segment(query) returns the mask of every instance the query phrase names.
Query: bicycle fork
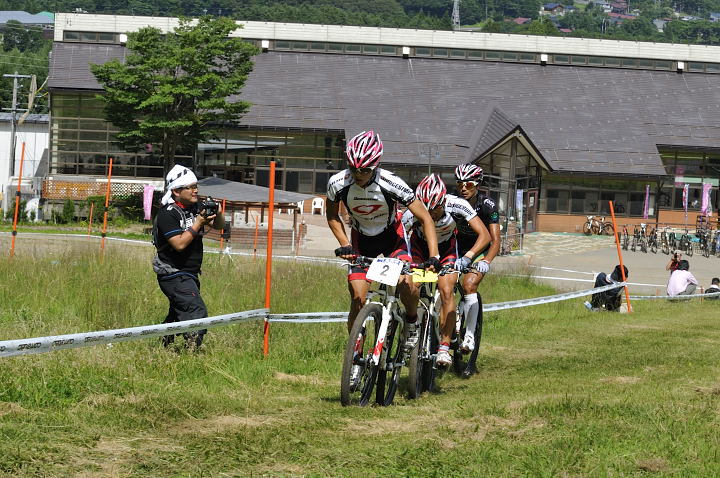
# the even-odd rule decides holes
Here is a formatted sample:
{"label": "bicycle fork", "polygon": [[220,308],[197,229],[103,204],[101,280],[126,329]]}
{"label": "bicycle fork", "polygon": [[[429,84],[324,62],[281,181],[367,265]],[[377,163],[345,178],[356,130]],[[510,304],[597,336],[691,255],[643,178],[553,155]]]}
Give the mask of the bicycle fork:
{"label": "bicycle fork", "polygon": [[379,366],[386,338],[387,333],[392,317],[392,309],[395,301],[397,300],[392,296],[388,298],[388,305],[383,305],[382,312],[382,320],[378,332],[378,336],[371,359],[375,366]]}

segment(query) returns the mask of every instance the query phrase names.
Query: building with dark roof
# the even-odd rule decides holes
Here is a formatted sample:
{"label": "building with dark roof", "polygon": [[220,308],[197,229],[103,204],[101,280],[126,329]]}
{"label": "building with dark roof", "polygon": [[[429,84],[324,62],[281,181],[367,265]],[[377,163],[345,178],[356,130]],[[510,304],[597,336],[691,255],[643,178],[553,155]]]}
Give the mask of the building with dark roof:
{"label": "building with dark roof", "polygon": [[[650,211],[663,222],[680,220],[682,184],[689,183],[691,199],[699,197],[703,182],[712,184],[712,209],[717,210],[718,169],[720,165],[720,47],[660,44],[574,38],[252,22],[242,22],[244,28],[235,33],[263,48],[240,96],[254,105],[236,128],[228,128],[222,141],[201,145],[192,159],[201,175],[266,186],[270,159],[279,163],[277,184],[285,190],[323,195],[328,176],[343,167],[343,140],[367,128],[380,132],[385,148],[383,163],[415,185],[431,169],[452,183],[454,166],[469,160],[482,165],[487,173],[486,187],[509,216],[515,216],[515,190],[523,190],[525,230],[576,230],[585,214],[607,214],[610,199],[626,221],[641,221],[646,184],[651,184]],[[123,34],[149,24],[170,31],[178,20],[167,18],[58,14],[49,80],[52,104],[50,180],[64,176],[91,177],[104,174],[108,156],[115,159],[113,174],[141,181],[159,180],[162,174],[161,160],[150,151],[124,152],[112,144],[113,126],[102,120],[102,106],[94,97],[101,88],[89,70],[89,64],[124,58]]]}

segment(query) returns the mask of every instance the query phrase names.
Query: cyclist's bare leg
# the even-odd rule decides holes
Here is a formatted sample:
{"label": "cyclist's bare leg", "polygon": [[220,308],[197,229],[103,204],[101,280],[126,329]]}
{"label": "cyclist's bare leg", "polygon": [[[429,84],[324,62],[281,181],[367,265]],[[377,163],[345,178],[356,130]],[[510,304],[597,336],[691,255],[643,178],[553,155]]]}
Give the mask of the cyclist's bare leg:
{"label": "cyclist's bare leg", "polygon": [[449,274],[438,277],[438,287],[440,294],[442,305],[440,319],[441,343],[450,343],[455,326],[456,318],[456,307],[454,293],[454,289],[457,279],[457,274]]}
{"label": "cyclist's bare leg", "polygon": [[419,289],[410,276],[401,276],[398,285],[398,289],[401,301],[404,306],[407,319],[412,323],[417,316],[417,308],[420,297],[420,293]]}
{"label": "cyclist's bare leg", "polygon": [[351,304],[347,322],[348,332],[350,332],[354,323],[356,317],[365,303],[366,297],[370,287],[370,285],[365,279],[360,279],[356,280],[352,280],[348,281],[348,288],[351,299]]}
{"label": "cyclist's bare leg", "polygon": [[473,270],[463,275],[462,287],[464,295],[467,295],[477,293],[477,289],[484,276],[485,275],[475,270]]}

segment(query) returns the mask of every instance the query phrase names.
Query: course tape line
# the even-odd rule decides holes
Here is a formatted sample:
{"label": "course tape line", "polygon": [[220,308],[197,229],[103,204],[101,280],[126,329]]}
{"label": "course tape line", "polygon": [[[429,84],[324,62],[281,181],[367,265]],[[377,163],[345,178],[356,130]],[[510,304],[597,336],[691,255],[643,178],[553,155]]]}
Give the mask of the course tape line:
{"label": "course tape line", "polygon": [[[535,279],[546,279],[562,281],[583,282],[590,282],[594,283],[595,281],[591,279],[568,278],[551,276],[529,276],[530,278]],[[665,285],[652,284],[642,283],[632,283],[628,282],[627,285],[630,286],[641,286],[656,287],[665,288]],[[517,274],[508,274],[509,276],[518,277],[528,277],[527,275]]]}
{"label": "course tape line", "polygon": [[653,300],[657,299],[678,300],[685,300],[694,298],[711,297],[715,297],[720,296],[720,292],[710,292],[712,293],[694,294],[690,295],[668,296],[667,295],[661,296],[653,296],[631,295],[629,299],[636,300]]}
{"label": "course tape line", "polygon": [[0,341],[0,357],[42,353],[56,350],[67,349],[136,340],[142,338],[155,337],[192,331],[243,322],[256,319],[264,319],[267,315],[269,309],[256,309],[254,310],[246,311],[180,322],[100,331],[14,340]]}

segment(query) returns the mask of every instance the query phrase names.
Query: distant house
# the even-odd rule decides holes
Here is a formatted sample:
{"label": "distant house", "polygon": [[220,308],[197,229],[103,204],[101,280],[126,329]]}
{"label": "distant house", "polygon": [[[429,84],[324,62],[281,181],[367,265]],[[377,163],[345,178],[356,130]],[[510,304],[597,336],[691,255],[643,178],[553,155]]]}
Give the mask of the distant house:
{"label": "distant house", "polygon": [[601,8],[604,13],[608,13],[612,12],[612,8],[611,3],[607,0],[597,0],[591,2],[592,4]]}
{"label": "distant house", "polygon": [[519,25],[524,25],[530,23],[532,19],[530,18],[522,17],[519,17],[515,18],[511,21]]}
{"label": "distant house", "polygon": [[560,28],[559,31],[563,33],[572,33],[574,30],[571,28]]}
{"label": "distant house", "polygon": [[682,16],[681,19],[683,21],[695,21],[702,20],[702,18],[696,16],[688,15],[686,16]]}
{"label": "distant house", "polygon": [[711,12],[709,18],[710,21],[712,22],[716,22],[720,21],[720,12]]}
{"label": "distant house", "polygon": [[637,19],[637,16],[624,14],[614,13],[610,12],[612,13],[608,13],[608,15],[613,23],[617,25],[623,24],[622,23],[626,20],[633,20]]}
{"label": "distant house", "polygon": [[610,4],[611,10],[611,12],[616,13],[626,13],[628,7],[626,2],[614,2]]}
{"label": "distant house", "polygon": [[4,28],[8,21],[17,21],[26,26],[34,26],[39,27],[45,30],[54,30],[54,15],[49,12],[43,12],[36,14],[31,14],[24,11],[0,11],[0,29]]}
{"label": "distant house", "polygon": [[564,6],[559,3],[549,3],[543,5],[540,14],[545,15],[564,15]]}
{"label": "distant house", "polygon": [[570,5],[565,7],[565,13],[570,13],[577,12],[578,10],[578,8],[574,6]]}

